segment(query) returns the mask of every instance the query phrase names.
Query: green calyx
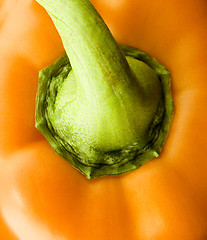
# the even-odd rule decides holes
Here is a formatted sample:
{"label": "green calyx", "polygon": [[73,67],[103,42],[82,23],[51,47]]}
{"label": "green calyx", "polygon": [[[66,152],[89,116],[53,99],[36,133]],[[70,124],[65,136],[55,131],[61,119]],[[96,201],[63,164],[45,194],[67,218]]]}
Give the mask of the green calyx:
{"label": "green calyx", "polygon": [[168,134],[173,114],[173,104],[170,89],[170,74],[162,65],[142,51],[130,47],[117,44],[102,19],[88,0],[38,0],[47,10],[62,38],[66,53],[51,65],[40,71],[36,108],[36,126],[47,139],[55,151],[69,162],[89,179],[105,175],[116,175],[136,169],[152,158],[158,157]]}

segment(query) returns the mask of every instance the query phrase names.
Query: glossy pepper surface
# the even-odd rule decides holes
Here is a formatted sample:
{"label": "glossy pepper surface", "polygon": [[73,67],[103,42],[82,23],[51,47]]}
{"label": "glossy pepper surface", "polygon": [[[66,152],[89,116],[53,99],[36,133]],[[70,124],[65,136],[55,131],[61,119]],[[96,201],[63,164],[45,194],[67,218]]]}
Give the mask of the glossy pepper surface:
{"label": "glossy pepper surface", "polygon": [[0,142],[0,157],[1,161],[0,176],[0,206],[1,210],[0,221],[0,239],[46,239],[127,239],[131,240],[168,239],[205,240],[207,236],[207,192],[206,187],[207,183],[206,176],[207,166],[205,152],[207,144],[206,140],[207,132],[206,123],[207,119],[206,108],[206,75],[207,71],[206,56],[207,19],[206,14],[207,6],[205,1],[158,1],[154,2],[145,0],[101,1],[96,0],[91,1],[105,20],[118,42],[139,48],[156,58],[168,68],[172,76],[172,87],[175,106],[175,114],[169,136],[160,157],[147,163],[137,170],[120,176],[112,177],[104,177],[90,181],[86,179],[53,151],[43,137],[34,127],[35,95],[36,97],[38,71],[51,63],[64,52],[59,36],[46,12],[35,1],[23,0],[14,2],[6,0],[1,2],[1,27],[0,44],[1,48],[0,97],[0,125],[1,129]]}

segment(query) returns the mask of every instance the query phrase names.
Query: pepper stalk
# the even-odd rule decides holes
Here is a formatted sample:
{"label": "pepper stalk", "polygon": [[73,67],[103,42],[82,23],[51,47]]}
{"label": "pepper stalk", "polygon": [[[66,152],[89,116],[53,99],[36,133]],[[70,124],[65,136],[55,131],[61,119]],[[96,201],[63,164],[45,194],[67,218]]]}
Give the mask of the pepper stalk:
{"label": "pepper stalk", "polygon": [[40,72],[36,109],[36,126],[46,137],[55,151],[67,160],[89,179],[99,176],[120,174],[137,168],[150,159],[159,156],[160,152],[168,133],[173,112],[173,105],[171,97],[169,81],[170,75],[168,71],[156,61],[141,51],[128,47],[118,45],[101,17],[91,3],[87,0],[37,0],[46,10],[51,17],[62,39],[66,54],[50,66]]}

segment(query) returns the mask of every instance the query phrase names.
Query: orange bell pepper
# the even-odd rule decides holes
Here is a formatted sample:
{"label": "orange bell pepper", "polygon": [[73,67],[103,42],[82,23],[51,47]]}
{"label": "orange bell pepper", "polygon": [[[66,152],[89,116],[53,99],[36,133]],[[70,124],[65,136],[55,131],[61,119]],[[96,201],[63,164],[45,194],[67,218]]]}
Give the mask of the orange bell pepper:
{"label": "orange bell pepper", "polygon": [[207,240],[207,202],[206,178],[207,164],[205,155],[207,130],[207,114],[205,110],[207,65],[206,61],[207,45],[206,39],[207,35],[207,2],[200,0],[196,1],[160,0],[154,2],[147,0],[125,0],[121,1],[113,0],[107,1],[95,0],[91,1],[100,13],[110,28],[118,42],[133,46],[141,49],[157,59],[168,68],[172,76],[172,86],[175,109],[175,114],[169,136],[160,157],[150,161],[135,171],[118,176],[105,177],[88,180],[54,152],[44,138],[34,127],[35,102],[38,80],[38,71],[51,63],[64,52],[60,38],[52,22],[43,8],[34,1],[30,0],[21,0],[15,2],[11,0],[3,0],[1,4],[0,47],[1,45],[0,62],[1,69],[0,74],[0,129],[0,239],[13,240],[19,239],[24,240],[41,239],[46,240],[59,239],[63,240],[92,239],[167,240],[175,239],[184,240]]}

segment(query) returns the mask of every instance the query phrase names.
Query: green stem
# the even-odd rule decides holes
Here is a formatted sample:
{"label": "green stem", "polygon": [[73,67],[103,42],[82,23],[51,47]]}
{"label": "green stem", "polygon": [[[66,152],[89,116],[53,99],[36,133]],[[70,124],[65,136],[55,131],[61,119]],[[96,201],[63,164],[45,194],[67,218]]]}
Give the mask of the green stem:
{"label": "green stem", "polygon": [[[125,57],[101,17],[90,2],[87,0],[38,0],[39,3],[42,4],[50,15],[62,39],[65,50],[70,59],[70,62],[76,79],[81,86],[82,87],[92,91],[97,90],[103,91],[103,88],[108,88],[108,85],[115,86],[118,91],[122,92],[122,86],[125,85],[125,91],[138,91],[138,88],[132,88],[132,84],[137,85],[135,77],[131,70]],[[117,85],[121,85],[120,89]]]}
{"label": "green stem", "polygon": [[[158,128],[161,124],[164,112],[164,107],[161,82],[155,70],[142,61],[137,60],[134,55],[125,57],[122,51],[102,19],[93,6],[88,0],[37,0],[47,11],[51,17],[62,39],[70,64],[63,58],[41,73],[40,79],[49,79],[50,85],[44,105],[39,104],[45,118],[37,116],[36,126],[41,130],[41,126],[52,134],[54,141],[50,137],[46,136],[58,153],[69,161],[89,178],[96,175],[103,175],[116,174],[127,171],[128,165],[123,171],[123,166],[130,162],[142,153],[146,152],[158,136]],[[101,169],[96,173],[92,174],[93,169]],[[75,161],[67,153],[73,154]],[[103,171],[104,165],[108,165],[107,169]],[[64,150],[60,150],[60,145],[64,146]],[[47,106],[45,111],[42,106]],[[157,155],[157,149],[153,155]],[[137,168],[139,164],[135,164]]]}

